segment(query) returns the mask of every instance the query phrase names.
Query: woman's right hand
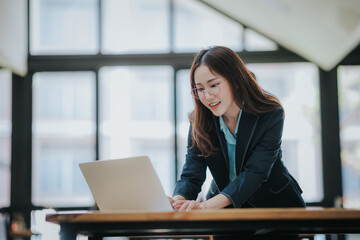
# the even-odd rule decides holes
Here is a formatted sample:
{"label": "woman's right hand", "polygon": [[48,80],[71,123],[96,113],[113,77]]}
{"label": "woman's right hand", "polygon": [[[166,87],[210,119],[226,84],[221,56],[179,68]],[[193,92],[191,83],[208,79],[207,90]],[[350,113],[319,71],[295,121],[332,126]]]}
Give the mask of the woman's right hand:
{"label": "woman's right hand", "polygon": [[170,203],[173,208],[175,207],[173,205],[176,201],[181,200],[186,200],[183,196],[179,195],[175,195],[177,196],[171,197],[167,196]]}

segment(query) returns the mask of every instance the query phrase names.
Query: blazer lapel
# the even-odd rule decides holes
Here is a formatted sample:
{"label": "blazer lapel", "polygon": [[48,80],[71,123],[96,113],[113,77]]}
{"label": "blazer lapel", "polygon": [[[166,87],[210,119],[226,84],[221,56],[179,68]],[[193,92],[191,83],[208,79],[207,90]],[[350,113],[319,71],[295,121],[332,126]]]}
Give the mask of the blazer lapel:
{"label": "blazer lapel", "polygon": [[227,143],[225,139],[224,133],[220,130],[219,117],[213,116],[214,118],[215,126],[217,135],[220,143],[221,151],[223,154],[224,159],[227,167],[227,169],[229,169],[229,165],[228,160],[229,162],[228,156]]}
{"label": "blazer lapel", "polygon": [[240,122],[238,128],[238,133],[237,138],[235,160],[236,158],[236,167],[237,175],[239,174],[243,166],[246,153],[247,150],[251,139],[255,129],[258,122],[259,117],[260,116],[251,114],[244,112],[243,111],[241,117]]}
{"label": "blazer lapel", "polygon": [[228,154],[226,142],[223,132],[220,130],[219,123],[219,118],[215,116],[213,116],[214,118],[216,133],[219,142],[215,144],[217,145],[221,148],[221,152],[220,152],[215,156],[208,159],[207,158],[207,163],[210,169],[214,179],[220,191],[221,191],[228,185],[230,180],[229,175],[229,171]]}

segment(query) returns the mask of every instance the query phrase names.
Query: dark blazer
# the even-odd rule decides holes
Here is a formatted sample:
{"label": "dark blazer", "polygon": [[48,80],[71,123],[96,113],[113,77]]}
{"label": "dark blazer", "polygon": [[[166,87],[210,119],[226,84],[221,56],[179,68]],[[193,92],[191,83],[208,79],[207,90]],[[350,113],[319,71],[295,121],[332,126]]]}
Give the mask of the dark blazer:
{"label": "dark blazer", "polygon": [[177,183],[173,195],[181,195],[189,200],[195,200],[206,177],[206,169],[208,166],[213,176],[213,180],[207,198],[210,198],[220,193],[225,195],[232,201],[232,207],[238,208],[243,207],[304,207],[305,204],[301,196],[302,191],[295,179],[290,174],[282,161],[281,141],[284,121],[284,112],[280,107],[268,113],[255,115],[243,112],[239,123],[235,157],[236,163],[237,178],[231,183],[229,179],[229,164],[226,141],[224,135],[219,126],[219,118],[214,116],[215,129],[210,134],[215,146],[221,150],[214,156],[204,158],[199,156],[200,152],[198,148],[189,148],[192,144],[191,133],[191,125],[188,137],[188,149],[185,162],[180,179]]}

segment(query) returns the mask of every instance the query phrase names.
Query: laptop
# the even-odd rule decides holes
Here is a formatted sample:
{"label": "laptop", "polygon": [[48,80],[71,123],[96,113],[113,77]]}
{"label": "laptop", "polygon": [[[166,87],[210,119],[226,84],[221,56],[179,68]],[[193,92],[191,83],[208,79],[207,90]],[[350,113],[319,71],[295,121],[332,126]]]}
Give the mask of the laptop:
{"label": "laptop", "polygon": [[166,195],[159,179],[148,156],[140,156],[134,157],[118,159],[93,161],[93,162],[80,163],[79,166],[83,174],[97,205],[102,212],[127,211],[174,211]]}

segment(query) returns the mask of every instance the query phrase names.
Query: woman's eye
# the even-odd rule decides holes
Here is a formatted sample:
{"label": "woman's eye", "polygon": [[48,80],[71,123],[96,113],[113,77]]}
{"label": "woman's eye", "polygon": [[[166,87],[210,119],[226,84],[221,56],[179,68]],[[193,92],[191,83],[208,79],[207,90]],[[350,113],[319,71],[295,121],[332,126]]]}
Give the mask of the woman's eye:
{"label": "woman's eye", "polygon": [[211,84],[210,87],[213,88],[218,86],[220,84],[218,83],[213,83],[215,84]]}
{"label": "woman's eye", "polygon": [[200,92],[204,91],[204,88],[197,88],[197,91]]}

